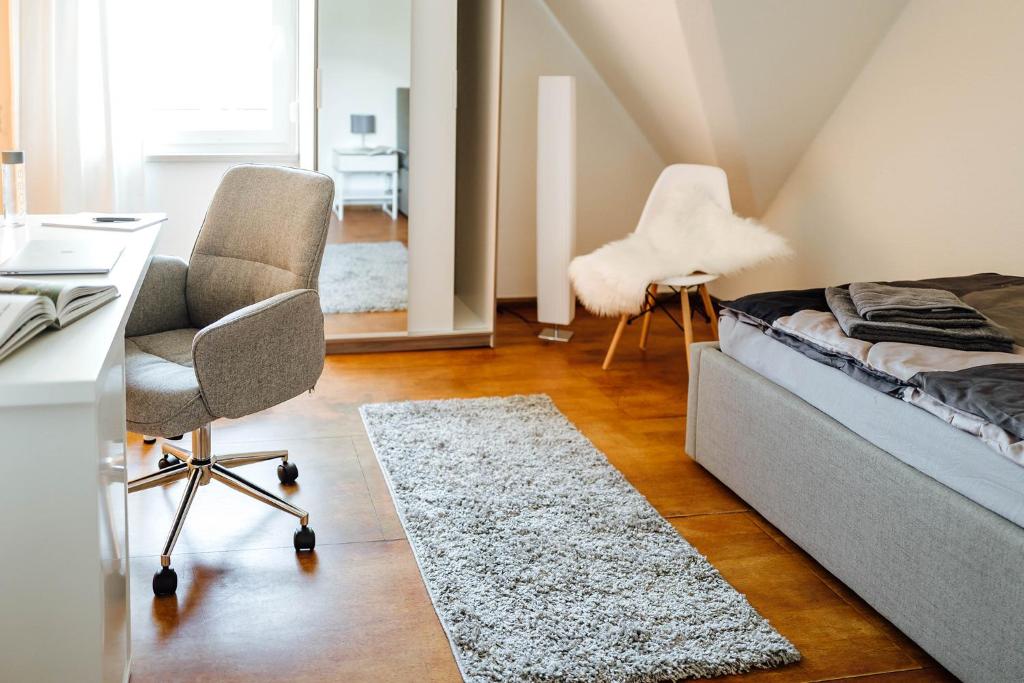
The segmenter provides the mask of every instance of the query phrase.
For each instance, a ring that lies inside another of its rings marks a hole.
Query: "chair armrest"
[[[194,368],[203,398],[211,414],[221,417],[237,418],[264,410],[313,388],[323,369],[325,348],[323,316],[317,291],[309,289],[299,289],[283,293],[231,313],[201,330],[194,339],[192,349]]]
[[[191,327],[186,302],[185,292],[188,264],[179,258],[158,255],[152,257],[148,269],[126,325],[125,335],[129,337],[147,335],[171,330]]]

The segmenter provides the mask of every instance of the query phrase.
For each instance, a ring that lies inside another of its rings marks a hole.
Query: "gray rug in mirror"
[[[324,313],[346,313],[398,311],[407,309],[408,291],[408,257],[406,247],[399,241],[384,242],[328,244],[325,249],[319,280],[321,307]]]
[[[465,681],[578,681],[655,682],[738,673],[796,662],[801,656],[647,501],[556,408],[546,395],[391,403],[361,406],[362,416],[428,589]]]

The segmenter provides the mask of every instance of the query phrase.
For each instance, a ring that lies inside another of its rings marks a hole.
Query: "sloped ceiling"
[[[545,0],[557,18],[666,162],[710,163],[722,166],[729,174],[734,203],[740,212],[757,216],[767,207],[908,0],[684,0]]]
[[[676,6],[673,0],[545,0],[558,20],[637,123],[666,162],[685,159],[698,163],[714,163],[715,156]]]

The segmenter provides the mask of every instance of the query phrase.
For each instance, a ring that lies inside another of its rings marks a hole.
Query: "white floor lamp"
[[[576,223],[576,111],[575,78],[570,76],[540,76],[538,94],[536,243],[537,249],[537,313],[539,322],[553,325],[542,330],[539,337],[546,340],[567,342],[573,335],[572,331],[558,328],[572,323],[575,311],[575,298],[568,275],[569,264],[575,253]]]

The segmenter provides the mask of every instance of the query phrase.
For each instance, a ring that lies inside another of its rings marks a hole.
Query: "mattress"
[[[1024,528],[1024,468],[997,453],[978,438],[954,427],[922,409],[867,386],[836,369],[817,362],[769,337],[756,327],[725,316],[720,323],[720,346],[723,352],[747,367],[796,395],[874,445],[967,498]]]

